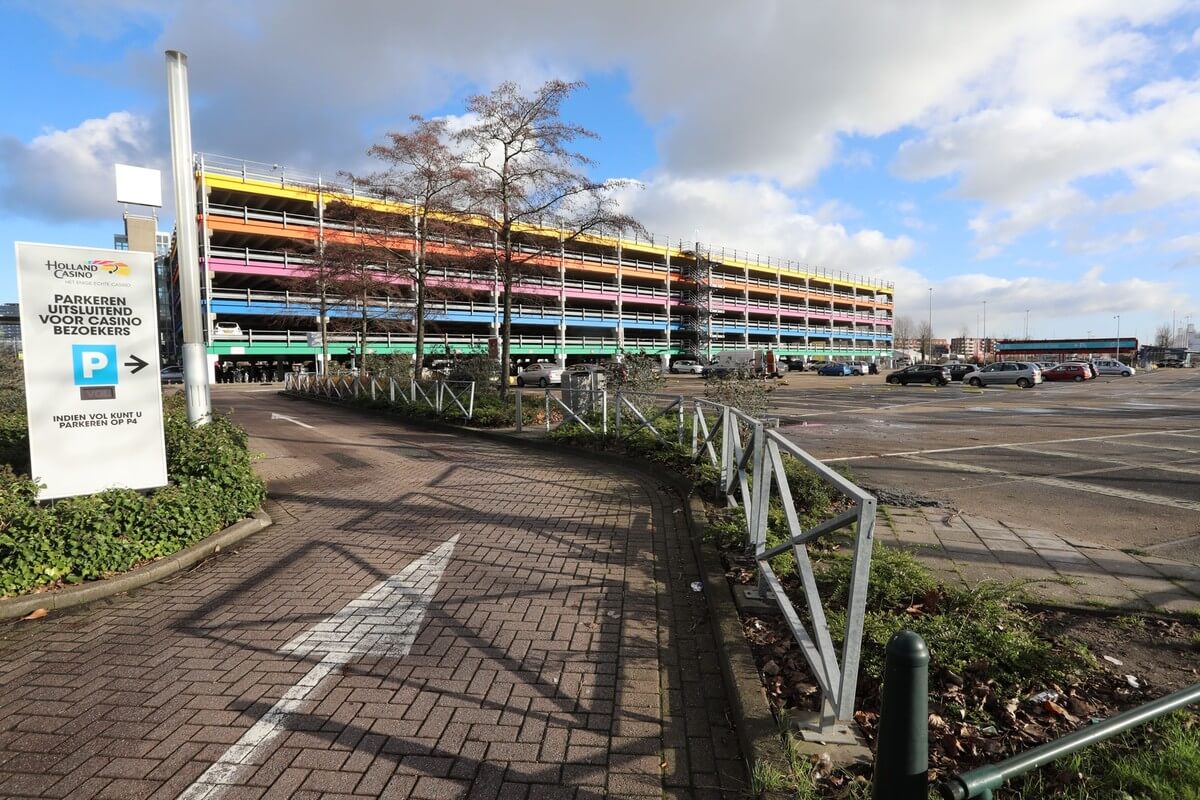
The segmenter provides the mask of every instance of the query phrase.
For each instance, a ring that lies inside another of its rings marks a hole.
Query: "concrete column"
[[[560,235],[559,248],[559,307],[560,315],[558,329],[558,341],[556,357],[560,366],[565,366],[566,354],[566,334],[565,329],[566,325],[565,266],[565,245]]]
[[[665,280],[666,299],[665,306],[666,323],[665,332],[665,336],[666,348],[669,354],[671,347],[671,318],[672,314],[671,295],[671,263],[669,249],[665,253],[665,263],[667,268]]]
[[[616,332],[618,349],[624,349],[623,298],[623,269],[622,258],[623,254],[619,240],[616,247],[617,253],[617,258],[616,273],[618,290],[617,301],[617,323]]]

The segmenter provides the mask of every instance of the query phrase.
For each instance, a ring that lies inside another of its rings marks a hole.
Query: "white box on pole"
[[[32,477],[45,486],[38,498],[49,499],[92,493],[111,488],[147,489],[167,484],[160,381],[154,263],[151,253],[17,242],[16,251]]]

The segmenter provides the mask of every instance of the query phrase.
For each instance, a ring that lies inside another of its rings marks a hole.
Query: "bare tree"
[[[578,140],[599,138],[592,130],[560,120],[561,103],[584,83],[550,80],[529,95],[523,93],[515,83],[505,82],[488,94],[471,97],[467,108],[477,122],[456,135],[474,172],[472,210],[490,231],[492,266],[503,289],[503,303],[500,390],[507,394],[511,346],[513,288],[524,276],[543,268],[549,237],[557,234],[556,248],[586,233],[642,228],[630,217],[619,212],[610,192],[622,182],[597,183],[582,172],[592,161],[573,148]]]
[[[470,258],[464,247],[454,243],[461,240],[473,173],[453,147],[445,119],[430,120],[414,115],[411,133],[389,132],[386,143],[373,145],[367,152],[385,165],[382,170],[363,176],[346,175],[355,187],[363,189],[382,203],[362,202],[346,204],[359,234],[412,282],[414,300],[413,323],[415,334],[414,368],[418,376],[423,363],[430,294],[446,296],[445,292],[432,291],[430,278],[442,265]]]
[[[319,241],[310,248],[306,248],[299,253],[301,259],[306,257],[311,261],[308,265],[293,272],[283,283],[291,291],[313,298],[318,312],[318,328],[322,348],[321,371],[325,371],[329,363],[329,321],[332,311],[346,305],[346,299],[338,294],[337,290],[343,266],[335,249],[330,251],[330,257],[326,257],[324,242]]]
[[[932,360],[932,330],[929,322],[922,320],[917,327],[917,337],[920,342],[920,347],[922,355],[922,361],[928,360]]]
[[[1171,347],[1173,337],[1171,327],[1164,323],[1156,328],[1154,340],[1156,347],[1164,349]]]
[[[894,347],[898,349],[911,349],[914,328],[912,318],[905,316],[901,316],[894,319],[893,332]]]
[[[412,306],[403,295],[397,265],[388,259],[388,252],[373,246],[360,238],[343,241],[326,241],[323,250],[323,259],[327,264],[331,295],[337,298],[337,304],[350,311],[345,317],[354,321],[350,329],[356,331],[360,357],[359,364],[363,371],[367,371],[369,335],[374,331],[402,329],[411,325]]]

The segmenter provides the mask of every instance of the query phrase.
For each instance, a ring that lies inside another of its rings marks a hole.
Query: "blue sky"
[[[11,79],[0,84],[0,299],[15,299],[11,240],[107,245],[121,225],[112,185],[112,162],[167,166],[163,49],[180,48],[190,57],[196,149],[327,172],[366,168],[365,147],[412,114],[459,115],[466,97],[510,78],[529,86],[550,77],[581,79],[589,84],[563,110],[603,138],[588,145],[597,176],[638,178],[642,188],[621,194],[623,204],[657,234],[724,245],[896,282],[899,314],[924,319],[932,286],[936,335],[980,332],[986,299],[989,335],[1022,335],[1028,308],[1031,335],[1071,337],[1116,330],[1150,339],[1158,325],[1200,314],[1200,236],[1196,201],[1200,188],[1200,9],[1180,0],[1025,2],[966,4],[936,0],[820,3],[614,2],[592,10],[529,0],[396,10],[395,3],[369,0],[342,7],[331,2],[181,3],[153,0],[29,0],[0,6],[6,38],[0,66]]]

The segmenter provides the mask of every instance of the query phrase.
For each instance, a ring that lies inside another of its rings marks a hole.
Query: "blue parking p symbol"
[[[72,345],[74,383],[78,386],[113,386],[118,384],[117,345],[99,344]]]

